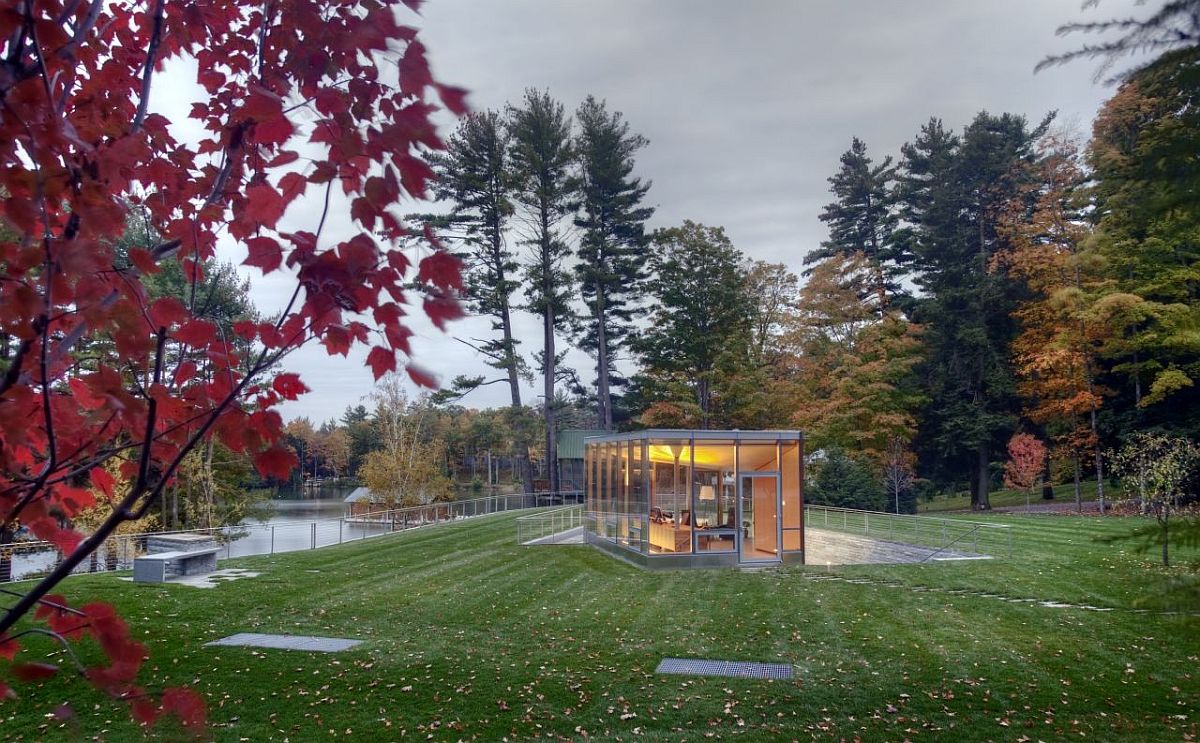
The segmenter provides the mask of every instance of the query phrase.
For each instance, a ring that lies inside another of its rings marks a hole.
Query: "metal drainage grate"
[[[655,671],[660,674],[674,674],[765,679],[792,679],[794,669],[788,664],[673,658],[664,658]]]

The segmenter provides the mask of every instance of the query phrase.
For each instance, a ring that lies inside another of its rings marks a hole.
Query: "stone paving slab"
[[[213,588],[221,583],[225,583],[243,578],[255,578],[261,573],[238,568],[229,568],[214,571],[207,574],[178,576],[169,576],[166,581],[154,585],[184,585],[197,588]],[[118,580],[133,581],[133,577],[122,577]]]
[[[696,659],[664,658],[655,670],[657,674],[667,674],[715,676],[741,678],[774,679],[790,679],[794,676],[792,666],[788,664]]]
[[[206,646],[229,646],[252,647],[319,652],[341,652],[361,644],[361,640],[341,638],[251,633],[238,633],[206,644]]]
[[[896,541],[891,541],[826,529],[808,526],[805,535],[805,562],[811,565],[890,564],[918,563],[931,560],[938,561],[972,559],[991,559],[988,555],[974,553],[963,550],[938,549]]]

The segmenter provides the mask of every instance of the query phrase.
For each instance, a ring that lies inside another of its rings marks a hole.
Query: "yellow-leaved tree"
[[[436,415],[427,395],[410,401],[396,374],[389,374],[382,379],[372,396],[376,405],[376,416],[382,447],[366,456],[358,474],[366,487],[388,507],[406,507],[453,500],[455,492],[445,467],[445,442],[435,431]]]

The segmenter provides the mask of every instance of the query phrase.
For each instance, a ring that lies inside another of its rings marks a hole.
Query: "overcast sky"
[[[752,258],[784,263],[798,270],[804,255],[826,236],[817,214],[829,198],[827,181],[854,135],[864,140],[877,160],[898,150],[931,115],[960,130],[978,110],[1020,113],[1033,120],[1056,108],[1060,118],[1086,131],[1099,105],[1113,90],[1092,81],[1094,67],[1084,62],[1033,74],[1034,65],[1046,54],[1076,47],[1081,37],[1056,38],[1055,28],[1066,21],[1146,14],[1133,0],[1104,0],[1098,9],[1081,10],[1081,0],[737,0],[428,0],[418,21],[438,79],[469,88],[474,109],[497,108],[519,100],[525,87],[548,89],[572,111],[588,93],[603,99],[651,143],[638,156],[638,174],[654,182],[647,201],[657,209],[651,226],[671,226],[687,219],[725,227],[735,246]],[[357,359],[328,358],[318,345],[292,356],[287,363],[314,391],[282,410],[286,418],[305,415],[317,422],[336,417],[371,391],[372,377]],[[415,361],[447,381],[456,375],[490,373],[469,348],[418,320]],[[255,279],[251,297],[264,312],[278,309],[286,300],[283,280]],[[507,403],[506,386],[496,385],[473,393],[463,404],[484,407]],[[517,323],[527,354],[535,350],[541,339],[537,319],[526,316]],[[452,326],[452,335],[481,337],[488,323],[475,319]],[[586,357],[576,354],[569,359],[590,382]],[[334,225],[352,235],[348,218]],[[526,402],[538,402],[529,389]]]

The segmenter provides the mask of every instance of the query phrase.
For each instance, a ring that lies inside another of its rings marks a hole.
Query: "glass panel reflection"
[[[803,549],[802,515],[803,511],[803,501],[801,485],[802,448],[799,442],[783,442],[781,446],[781,497],[783,537],[783,550],[794,551]]]

